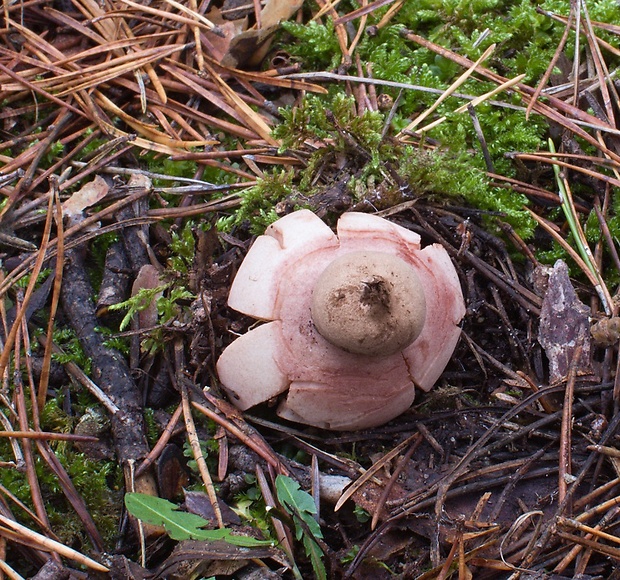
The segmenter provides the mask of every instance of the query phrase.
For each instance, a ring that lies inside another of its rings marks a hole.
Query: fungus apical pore
[[[348,352],[373,356],[385,356],[398,352],[413,342],[421,333],[426,317],[426,303],[422,286],[414,270],[400,258],[384,252],[363,251],[344,254],[329,264],[319,277],[313,290],[311,312],[313,322],[320,334],[332,344]]]
[[[466,311],[458,277],[445,249],[437,243],[421,248],[419,235],[376,216],[352,212],[344,214],[338,222],[337,235],[313,213],[303,209],[281,218],[253,243],[234,280],[229,297],[229,305],[240,312],[267,321],[231,343],[223,352],[217,364],[219,379],[230,398],[242,411],[266,401],[278,401],[278,416],[291,420],[328,429],[358,429],[381,425],[405,411],[415,399],[415,387],[428,391],[439,377],[453,353],[460,334],[459,323]]]

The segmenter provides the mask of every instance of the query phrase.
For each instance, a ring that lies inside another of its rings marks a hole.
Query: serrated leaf
[[[163,526],[171,538],[178,541],[191,539],[205,541],[225,541],[231,544],[242,547],[251,547],[273,545],[273,542],[266,540],[258,540],[249,536],[237,535],[232,534],[230,529],[206,530],[202,528],[210,523],[200,516],[186,512],[178,511],[176,505],[162,498],[139,493],[125,493],[125,505],[130,514],[149,525]]]
[[[319,545],[315,539],[323,537],[320,527],[314,516],[317,510],[312,496],[300,488],[298,482],[287,476],[278,475],[275,480],[277,497],[279,501],[287,512],[292,516],[295,524],[295,533],[297,540],[302,540],[306,554],[310,559],[317,580],[327,580],[327,575],[322,559],[324,555]],[[300,518],[305,525],[305,529],[300,523]]]
[[[311,514],[316,514],[316,507],[313,499],[311,495],[301,489],[299,483],[290,477],[279,474],[276,478],[276,489],[279,500],[283,503],[295,508],[300,512],[307,512]]]
[[[315,540],[306,535],[303,540],[306,554],[310,559],[314,571],[316,576],[317,580],[327,580],[327,573],[322,559],[324,554]]]
[[[301,489],[298,482],[288,476],[278,475],[275,480],[277,496],[279,501],[291,515],[296,515],[302,519],[315,537],[323,538],[322,533],[319,525],[313,516],[316,514],[316,507],[313,499],[311,495]],[[296,532],[297,539],[301,539],[303,529],[298,526]]]
[[[164,527],[173,540],[199,539],[195,537],[205,531],[200,529],[208,524],[208,521],[198,515],[177,511],[177,506],[164,499],[140,493],[126,493],[125,498],[125,504],[129,512],[137,518],[149,524]]]

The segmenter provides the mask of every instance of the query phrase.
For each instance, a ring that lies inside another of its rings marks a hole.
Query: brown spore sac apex
[[[426,303],[423,289],[417,275],[409,264],[397,256],[383,252],[359,251],[345,254],[332,261],[319,277],[313,291],[311,311],[314,324],[321,335],[332,344],[348,352],[375,357],[383,357],[396,353],[411,344],[421,333],[426,319]]]

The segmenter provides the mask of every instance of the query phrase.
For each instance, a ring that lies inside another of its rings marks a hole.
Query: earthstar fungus
[[[337,225],[337,235],[312,212],[301,210],[285,216],[268,227],[264,235],[257,238],[240,267],[231,288],[228,303],[232,309],[267,322],[249,331],[225,349],[216,365],[220,381],[235,405],[244,410],[282,395],[277,412],[280,417],[318,427],[338,430],[367,428],[383,424],[408,409],[415,397],[415,387],[429,391],[449,361],[460,335],[459,324],[466,310],[457,274],[445,249],[437,243],[421,248],[419,235],[377,216],[352,212],[343,214]]]

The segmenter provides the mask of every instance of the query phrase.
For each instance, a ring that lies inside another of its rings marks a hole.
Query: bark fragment
[[[567,264],[560,260],[554,265],[549,277],[548,288],[543,301],[541,312],[539,334],[539,342],[543,346],[549,362],[549,381],[551,385],[565,379],[571,364],[576,364],[576,370],[578,375],[592,374],[591,359],[591,348],[589,310],[579,299],[569,279]],[[578,346],[582,347],[577,359],[573,362]]]
[[[145,426],[142,411],[142,395],[131,377],[129,368],[123,356],[117,351],[106,346],[101,335],[97,330],[98,322],[92,297],[93,292],[88,279],[84,264],[84,258],[79,248],[67,251],[67,262],[65,266],[61,296],[64,313],[77,335],[86,354],[92,361],[93,379],[118,407],[119,411],[111,416],[111,427],[116,453],[124,469],[126,485],[132,485],[129,466],[132,461],[138,461],[146,456],[149,450],[145,434]],[[135,481],[136,488],[144,486],[152,492],[156,489],[152,475],[146,473],[142,482]]]

